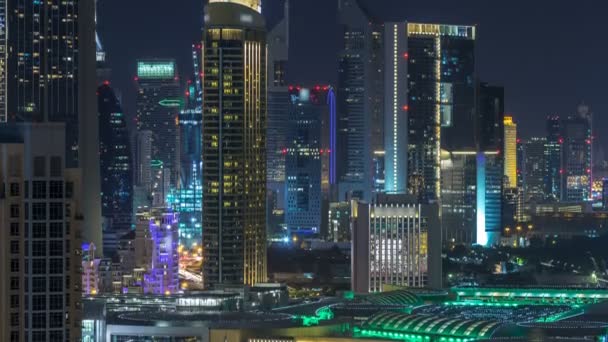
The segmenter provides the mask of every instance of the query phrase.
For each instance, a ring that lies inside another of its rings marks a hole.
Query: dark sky
[[[604,133],[608,124],[607,111],[608,47],[606,19],[608,2],[593,0],[563,1],[547,0],[423,0],[367,0],[380,12],[401,13],[404,20],[417,21],[438,21],[448,23],[478,25],[477,59],[479,76],[484,81],[505,86],[507,111],[515,115],[524,137],[544,133],[544,117],[549,114],[567,115],[573,113],[580,102],[585,101],[595,113],[595,134],[603,140],[604,146],[608,145],[608,137]],[[190,45],[200,39],[203,0],[99,0],[100,34],[113,70],[112,81],[122,92],[129,111],[133,110],[134,87],[130,81],[134,74],[136,59],[142,57],[174,57],[183,72],[190,71]],[[299,84],[336,83],[336,0],[292,0],[292,45],[290,60],[290,80]],[[266,0],[264,7],[269,23],[275,23],[281,14],[283,0]]]

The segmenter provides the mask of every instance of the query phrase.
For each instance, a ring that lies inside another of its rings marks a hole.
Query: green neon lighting
[[[172,79],[175,75],[175,63],[171,61],[145,61],[147,62],[140,61],[137,65],[137,74],[138,78],[143,79]]]
[[[151,160],[151,163],[150,163],[152,167],[157,168],[163,167],[164,163],[162,161],[158,160]]]
[[[303,326],[311,326],[318,325],[322,321],[334,319],[334,315],[330,307],[322,307],[316,311],[316,315],[312,316],[302,315],[296,317],[302,320]]]
[[[159,105],[163,106],[164,107],[175,108],[182,107],[184,103],[183,100],[179,99],[164,99],[160,101],[159,100]]]

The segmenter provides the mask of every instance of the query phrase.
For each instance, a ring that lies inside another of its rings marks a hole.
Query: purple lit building
[[[168,210],[159,209],[158,213],[153,213],[150,215],[147,238],[151,244],[149,252],[149,263],[145,269],[143,288],[144,293],[161,294],[169,294],[176,293],[179,288],[179,256],[178,252],[179,236],[178,214]]]

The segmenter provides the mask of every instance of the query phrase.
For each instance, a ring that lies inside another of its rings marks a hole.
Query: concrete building
[[[355,293],[382,292],[384,285],[397,285],[409,287],[424,287],[441,288],[442,281],[441,250],[441,228],[439,218],[439,208],[435,205],[424,205],[417,203],[415,198],[405,195],[378,195],[377,200],[370,204],[358,201],[353,202],[351,214],[352,235],[352,289]]]
[[[81,230],[83,222],[82,205],[82,185],[80,169],[65,169],[65,125],[52,123],[9,125],[0,127],[0,178],[2,183],[0,201],[0,220],[2,227],[0,238],[3,245],[0,260],[0,319],[0,341],[49,341],[80,340],[81,264]]]

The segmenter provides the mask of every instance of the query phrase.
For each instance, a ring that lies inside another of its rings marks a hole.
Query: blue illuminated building
[[[132,212],[133,180],[132,165],[130,144],[125,117],[118,99],[110,86],[107,82],[97,89],[98,99],[99,131],[100,142],[99,147],[102,203],[102,214],[106,222],[106,236],[121,236],[129,232],[132,227]],[[104,245],[106,245],[106,253],[112,253],[117,247],[104,238]]]
[[[189,80],[186,92],[186,108],[180,111],[179,117],[180,149],[179,181],[177,190],[173,192],[172,196],[169,200],[175,210],[180,213],[179,232],[180,244],[190,248],[202,244],[202,169],[202,89],[200,64],[201,60],[201,45],[192,45],[193,69],[193,78]]]
[[[287,135],[286,161],[285,220],[288,231],[292,234],[317,236],[321,234],[322,216],[322,204],[330,200],[331,189],[336,180],[335,167],[335,157],[332,152],[331,145],[335,146],[336,138],[330,128],[335,127],[335,96],[332,88],[327,86],[317,86],[312,88],[290,87],[289,92],[290,96],[289,117]]]
[[[179,265],[178,242],[178,214],[170,211],[165,211],[157,217],[151,217],[149,227],[149,233],[153,241],[151,253],[151,264],[144,277],[144,292],[152,294],[165,295],[175,293],[179,290]]]

